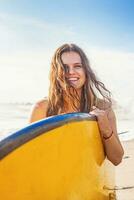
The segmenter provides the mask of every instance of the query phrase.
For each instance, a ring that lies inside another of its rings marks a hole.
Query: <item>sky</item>
[[[122,104],[126,106],[134,100],[134,94],[131,92],[134,88],[133,78],[134,70],[134,0],[75,0],[71,1],[59,0],[27,0],[20,1],[18,0],[0,0],[0,94],[1,92],[0,102],[31,102],[48,95],[49,79],[49,71],[51,59],[54,52],[58,47],[64,43],[75,43],[81,47],[86,53],[95,72],[113,93],[115,98]]]

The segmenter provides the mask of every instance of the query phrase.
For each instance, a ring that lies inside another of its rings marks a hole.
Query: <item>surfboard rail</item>
[[[96,121],[96,117],[92,115],[85,113],[81,113],[77,112],[75,113],[71,113],[59,115],[54,116],[43,119],[33,123],[13,133],[7,137],[6,137],[1,141],[0,142],[0,159],[1,159],[8,154],[18,147],[38,136],[42,134],[44,134],[51,130],[61,126],[67,123],[73,122],[77,121],[88,120]]]

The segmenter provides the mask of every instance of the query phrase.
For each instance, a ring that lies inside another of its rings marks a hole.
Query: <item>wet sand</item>
[[[125,152],[124,157],[122,162],[119,166],[115,167],[116,171],[116,189],[117,200],[134,200],[134,140],[132,140],[128,141],[122,142]]]

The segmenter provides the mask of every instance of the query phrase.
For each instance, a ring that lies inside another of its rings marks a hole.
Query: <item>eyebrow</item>
[[[81,64],[82,66],[82,63],[73,63],[76,64]]]
[[[82,65],[82,63],[73,63],[73,65],[80,64],[78,65]],[[66,65],[68,66],[68,64],[63,64]]]

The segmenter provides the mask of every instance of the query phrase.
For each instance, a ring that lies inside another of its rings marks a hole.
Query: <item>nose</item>
[[[74,74],[75,72],[74,68],[70,66],[69,68],[68,66],[68,74]]]

